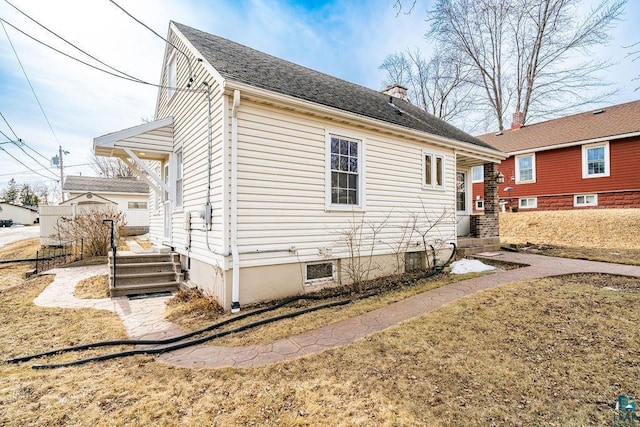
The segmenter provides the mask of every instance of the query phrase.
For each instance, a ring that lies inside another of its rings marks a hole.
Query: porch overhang
[[[136,156],[142,160],[162,160],[167,158],[173,149],[173,117],[166,118],[143,124],[94,138],[93,149],[96,156],[113,157],[124,159],[132,158],[129,153],[133,152]]]
[[[119,158],[126,164],[158,194],[163,190],[168,192],[170,187],[148,166],[147,161],[162,161],[168,159],[173,151],[173,117],[165,118],[94,138],[93,149],[96,156],[111,157]]]

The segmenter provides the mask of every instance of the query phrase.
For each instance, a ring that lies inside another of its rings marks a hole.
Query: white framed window
[[[177,151],[175,157],[175,201],[174,208],[181,208],[183,204],[183,156],[182,151]]]
[[[473,166],[472,169],[472,183],[477,183],[484,182],[484,165],[480,165],[478,166]]]
[[[606,177],[610,176],[610,169],[609,146],[608,141],[603,143],[591,144],[582,146],[582,178],[588,178]]]
[[[167,69],[167,97],[169,101],[172,98],[176,90],[177,86],[177,60],[174,52],[169,58]]]
[[[364,158],[365,154],[365,140],[361,138],[348,137],[333,133],[327,133],[326,142],[326,209],[346,210],[356,208],[365,209],[365,190],[364,186],[365,178]]]
[[[128,204],[128,209],[144,209],[146,210],[148,206],[147,202],[139,202],[129,201]]]
[[[519,201],[519,208],[528,209],[538,208],[537,207],[537,198],[520,198]]]
[[[484,210],[484,200],[482,199],[476,199],[475,202],[475,209],[478,210]]]
[[[443,155],[424,151],[423,150],[422,155],[423,183],[422,181],[423,188],[438,189],[444,189],[444,179],[445,161]]]
[[[536,181],[535,154],[531,153],[532,154],[520,155],[515,157],[516,184],[525,183],[535,183]]]
[[[317,262],[307,263],[305,266],[305,270],[304,284],[312,284],[337,280],[337,267],[335,261],[324,261],[322,262]]]
[[[574,195],[574,206],[576,207],[587,206],[596,206],[598,205],[597,194],[586,194],[582,195]]]
[[[168,161],[165,161],[163,164],[162,174],[162,178],[164,182],[167,186],[168,189],[169,187],[170,182],[169,179],[169,175],[170,165]],[[170,200],[169,193],[166,189],[163,193],[162,202],[166,202]]]

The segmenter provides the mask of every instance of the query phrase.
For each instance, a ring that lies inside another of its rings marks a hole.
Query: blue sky
[[[161,34],[166,36],[169,20],[180,22],[317,70],[378,90],[384,76],[378,67],[388,53],[418,46],[426,55],[430,52],[429,42],[423,37],[429,26],[425,20],[428,1],[419,1],[410,15],[396,15],[393,0],[335,1],[287,0],[214,1],[200,0],[118,0],[119,4]],[[57,154],[58,140],[70,154],[65,157],[65,174],[95,175],[89,165],[93,137],[142,123],[143,118],[153,118],[157,89],[118,79],[87,68],[45,48],[7,27],[8,32],[57,136],[53,136],[37,104],[4,33],[0,27],[0,109],[19,137],[45,157],[50,158]],[[159,82],[164,42],[126,16],[107,0],[11,0],[14,4],[35,19],[109,64],[147,81]],[[614,38],[610,45],[593,53],[619,63],[609,76],[620,86],[620,93],[609,101],[613,104],[640,99],[640,91],[633,92],[640,83],[630,81],[640,68],[640,62],[632,63],[622,47],[639,40],[634,23],[640,22],[640,1],[631,0],[624,18],[613,32]],[[57,170],[39,171],[52,179],[46,179],[28,171],[5,152],[0,151],[0,190],[13,178],[20,183],[44,182],[54,186]],[[71,51],[5,3],[0,1],[0,17],[41,39],[65,50]],[[43,169],[11,143],[0,146],[34,169]],[[0,118],[0,131],[12,136],[5,123]],[[46,163],[42,157],[33,154],[42,163]]]

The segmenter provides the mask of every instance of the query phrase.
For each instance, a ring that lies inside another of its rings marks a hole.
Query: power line
[[[45,170],[49,170],[47,169],[30,169],[29,167],[29,171],[17,172],[15,172],[0,174],[0,177],[5,176],[15,176],[16,174],[23,173],[37,173],[37,171]],[[82,163],[84,164],[65,165],[65,169],[73,168],[77,167],[88,166],[93,165],[93,163]],[[59,181],[59,177],[55,177],[57,178],[49,178],[56,181],[57,182]]]
[[[15,137],[17,141],[18,140],[20,139],[16,134],[15,132],[10,125],[7,120],[2,113],[1,111],[0,114],[0,115],[9,128]]]
[[[30,20],[56,37],[99,63],[119,73],[132,79],[137,81],[142,82],[142,80],[135,77],[108,64],[87,52],[66,39],[50,29],[27,14],[11,3],[7,0],[4,1]]]
[[[0,25],[1,25],[13,51],[24,74],[26,79],[37,102],[54,137],[58,143],[58,145],[61,145],[56,135],[37,95],[32,85],[24,67],[11,40],[11,39],[4,25],[4,20],[0,19]]]
[[[2,147],[0,147],[0,150],[5,152],[11,157],[23,166],[32,172],[40,176],[49,180],[53,179],[52,178],[39,173],[32,169],[17,158],[14,156],[9,152]]]
[[[167,39],[162,36],[150,27],[134,16],[113,0],[108,0],[117,7],[123,12],[138,23],[150,31],[162,40],[169,44],[179,52],[186,58],[189,69],[189,83],[187,84],[187,88],[190,88],[191,84],[193,81],[193,74],[192,70],[191,61],[188,55],[173,43]]]
[[[20,138],[17,135],[11,126],[8,122],[4,115],[0,111],[0,115],[11,131],[15,137],[17,141],[21,143],[25,146],[48,162],[50,160],[44,156],[40,153],[32,148],[27,144]],[[15,141],[10,140],[7,142],[11,142],[15,143]],[[40,164],[40,166],[44,166],[42,165]]]
[[[49,172],[51,173],[53,172],[49,171],[47,167],[43,165],[39,162],[32,156],[25,151],[18,143],[17,141],[9,141],[11,142],[19,148],[29,157],[33,160],[40,166],[42,167]],[[17,161],[19,161],[22,165],[26,167],[31,171],[38,174],[39,175],[44,176],[33,169],[21,162],[15,157],[8,152],[8,151],[3,148],[2,150],[6,152],[13,158]],[[9,139],[9,138],[4,132],[0,131],[0,134]]]
[[[0,18],[0,23],[6,24],[27,37],[40,44],[68,58],[94,69],[118,78],[133,82],[160,88],[171,89],[180,92],[204,92],[203,90],[175,87],[160,85],[149,82],[133,77],[133,78],[118,74],[101,68],[75,57],[52,46],[44,42],[29,34],[2,18]],[[114,67],[108,66],[112,68]]]

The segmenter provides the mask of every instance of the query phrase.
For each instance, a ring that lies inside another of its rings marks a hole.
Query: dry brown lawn
[[[506,245],[528,248],[532,252],[555,256],[596,260],[610,262],[640,265],[640,209],[586,209],[584,210],[501,213],[500,218],[500,228],[501,242]]]
[[[94,299],[109,298],[109,290],[108,275],[97,275],[81,280],[75,287],[73,295],[78,298],[85,299]]]
[[[347,305],[334,307],[316,311],[226,336],[211,342],[212,345],[233,346],[269,343],[273,341],[306,332],[368,312],[414,295],[458,281],[477,276],[477,273],[462,276],[442,275],[382,293],[373,297],[357,300]],[[226,313],[211,299],[197,292],[185,294],[179,294],[169,301],[166,318],[177,324],[186,332],[203,328],[233,316]],[[323,299],[322,301],[302,300],[263,314],[253,316],[224,327],[219,330],[227,330],[259,320],[297,311],[320,304],[351,298],[357,299],[358,295],[346,295],[341,297]],[[386,285],[380,281],[373,281],[372,286]],[[243,313],[252,309],[246,306]]]
[[[387,426],[588,425],[609,425],[613,414],[611,408],[618,394],[638,395],[640,372],[640,330],[636,327],[640,321],[640,280],[619,277],[583,275],[531,281],[482,292],[455,302],[419,318],[344,347],[294,361],[256,369],[191,370],[167,366],[150,357],[137,357],[50,371],[32,370],[28,363],[17,365],[0,364],[0,425],[14,426],[37,425],[216,425],[220,426],[275,425]],[[0,359],[75,343],[125,336],[117,316],[94,310],[68,310],[39,308],[30,303],[50,279],[41,276],[13,289],[0,291],[0,309],[4,320],[0,325]],[[48,361],[67,359],[59,356]]]
[[[9,244],[0,249],[0,259],[4,260],[21,259],[27,259],[34,258],[40,246],[39,238],[32,238]],[[21,284],[24,280],[24,276],[26,272],[34,268],[34,262],[24,262],[22,263],[14,263],[0,264],[0,290]]]

